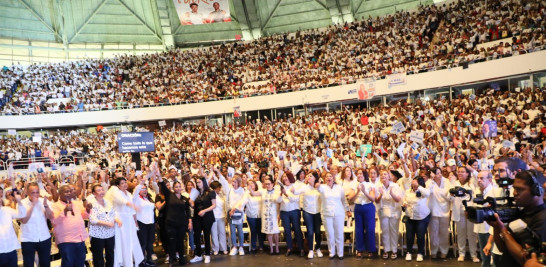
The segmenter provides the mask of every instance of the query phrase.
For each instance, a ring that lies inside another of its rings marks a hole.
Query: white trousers
[[[384,250],[386,252],[391,252],[395,253],[397,252],[399,236],[399,231],[400,217],[380,217],[381,236],[381,240],[383,244]]]
[[[430,220],[429,227],[429,233],[431,249],[431,254],[436,255],[439,249],[441,254],[447,254],[449,249],[449,234],[450,220],[449,216],[444,217],[440,217],[432,216]]]
[[[323,223],[325,227],[325,231],[327,236],[327,240],[329,253],[329,256],[333,256],[336,255],[336,248],[338,257],[343,257],[344,253],[344,227],[345,215],[343,214],[338,216],[323,216]]]
[[[474,224],[470,222],[465,218],[463,216],[456,224],[457,240],[459,252],[459,256],[465,255],[466,249],[466,240],[468,239],[469,248],[471,257],[477,257],[477,245],[478,235],[474,231]]]
[[[217,219],[216,219],[212,226],[211,232],[212,246],[212,251],[215,252],[222,251],[227,252],[226,233],[225,218],[219,218]]]

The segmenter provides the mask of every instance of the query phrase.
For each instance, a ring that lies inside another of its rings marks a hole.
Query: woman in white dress
[[[262,233],[266,234],[270,245],[270,255],[279,254],[279,234],[280,232],[278,224],[278,204],[282,201],[282,197],[280,195],[280,191],[275,189],[273,179],[269,174],[264,180],[263,184],[266,189],[258,191],[254,191],[252,187],[249,187],[250,191],[248,192],[253,196],[262,196],[262,209],[261,213],[262,223]],[[273,250],[273,246],[275,246],[275,251]]]
[[[144,259],[137,234],[137,226],[136,215],[133,201],[133,197],[127,190],[127,182],[125,178],[118,178],[114,180],[114,185],[108,191],[105,198],[114,204],[115,211],[118,217],[122,222],[122,227],[116,226],[115,231],[115,244],[114,267],[121,266],[127,267],[132,266],[137,267]]]

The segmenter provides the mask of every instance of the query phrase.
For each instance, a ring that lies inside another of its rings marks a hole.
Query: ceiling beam
[[[319,0],[313,0],[318,4],[324,9],[329,12],[329,8],[323,3]]]
[[[89,23],[95,16],[102,7],[106,4],[107,0],[103,0],[95,9],[91,14],[86,20],[84,23],[76,32],[71,38],[68,43],[72,43],[76,37],[80,34],[84,27],[88,25]]]
[[[126,8],[129,12],[135,16],[140,23],[144,26],[152,33],[154,37],[163,43],[163,39],[158,35],[156,31],[155,31],[146,24],[144,20],[143,20],[128,6],[121,0],[117,0],[120,4]]]
[[[271,19],[279,6],[282,0],[278,0],[274,8],[269,15],[266,20],[264,24],[262,25],[261,26],[261,32],[263,32],[263,29],[266,28]]]
[[[356,20],[356,15],[358,14],[361,7],[365,0],[361,0],[357,7],[355,8],[357,9],[353,9],[353,18],[354,16]],[[353,1],[351,0],[350,0],[351,2]]]
[[[62,39],[62,38],[41,16],[27,3],[23,0],[18,0],[19,3],[24,6],[27,10],[31,12],[31,14],[39,20],[43,25],[60,39]]]

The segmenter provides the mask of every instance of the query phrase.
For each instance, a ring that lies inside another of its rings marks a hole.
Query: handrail
[[[40,163],[40,162],[44,163],[44,166],[51,166],[52,163],[55,163],[54,159],[49,157],[29,157],[31,158],[10,159],[7,160],[5,164],[7,166],[13,164],[13,168],[16,169],[28,168],[28,166],[32,163]]]
[[[4,160],[0,160],[0,170],[7,170],[7,166],[5,161]]]
[[[199,103],[232,99],[252,97],[256,96],[271,95],[272,93],[258,93],[245,94],[236,96],[218,97],[213,97],[209,99],[193,100],[186,100],[174,103],[158,103],[143,105],[135,105],[123,104],[120,106],[113,106],[112,108],[108,108],[85,110],[79,110],[75,109],[71,110],[65,110],[52,112],[42,111],[40,113],[36,114],[33,109],[26,113],[19,112],[15,112],[12,114],[7,114],[4,111],[0,112],[0,116],[37,115],[46,114],[74,113],[81,112],[91,112],[109,110],[115,110],[130,109],[154,107],[182,105],[195,103]],[[469,61],[456,63],[452,63],[444,65],[422,68],[411,71],[406,71],[406,75],[410,75],[439,70],[458,67],[464,63],[472,64],[499,59],[501,58],[508,57],[540,51],[546,49],[546,45],[541,45],[522,51],[516,51],[511,54],[492,56],[488,56],[485,58]],[[300,89],[291,89],[275,92],[275,94],[279,94],[288,92],[310,90],[340,85],[337,83],[332,83],[332,84],[307,87]],[[375,77],[376,80],[382,80],[386,78],[388,74]],[[360,77],[352,77],[352,81],[348,82],[348,84],[356,83],[356,81]],[[364,78],[372,77],[371,75]]]

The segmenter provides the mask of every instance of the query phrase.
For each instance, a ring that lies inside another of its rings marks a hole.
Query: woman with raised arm
[[[18,267],[17,250],[21,248],[20,242],[19,242],[13,227],[13,220],[16,219],[25,217],[26,213],[26,208],[21,202],[21,197],[15,187],[13,182],[13,178],[11,178],[13,187],[11,193],[13,196],[14,200],[17,204],[15,209],[4,205],[2,200],[0,197],[0,265],[7,267]],[[3,196],[3,189],[0,187],[0,196]]]
[[[194,200],[190,199],[190,203],[194,208],[194,214],[193,218],[194,228],[194,239],[196,248],[195,251],[195,257],[189,262],[195,263],[203,260],[201,244],[201,235],[202,233],[205,245],[204,263],[210,263],[210,259],[211,247],[210,243],[211,231],[212,226],[215,220],[213,211],[216,205],[216,193],[209,189],[206,178],[203,177],[196,180],[196,187],[200,194]]]
[[[138,228],[136,217],[135,207],[133,203],[132,195],[127,190],[127,182],[125,178],[116,178],[112,187],[108,191],[105,196],[106,199],[113,203],[116,214],[123,224],[115,228],[115,245],[114,266],[138,266],[144,259],[137,234]]]
[[[184,266],[187,262],[184,255],[185,250],[184,247],[184,241],[188,229],[192,229],[192,221],[190,211],[189,199],[182,195],[182,184],[176,180],[173,184],[173,193],[167,187],[161,176],[159,176],[159,186],[161,191],[165,197],[165,206],[166,210],[165,219],[165,223],[168,239],[169,267],[172,267],[176,261],[176,254],[179,253],[179,263]]]
[[[139,229],[138,236],[142,251],[146,258],[143,264],[145,266],[156,266],[152,259],[153,251],[153,243],[155,239],[155,205],[149,193],[144,179],[139,176],[139,184],[135,188],[133,194],[133,202],[136,208],[136,217]]]
[[[336,255],[342,261],[344,254],[344,223],[345,215],[352,216],[345,194],[342,187],[335,183],[334,175],[328,171],[325,175],[325,180],[326,184],[317,184],[315,185],[321,195],[321,214],[323,217],[323,223],[326,229],[329,254],[329,259],[334,259]]]
[[[397,183],[394,183],[391,178],[391,173],[385,169],[380,172],[380,177],[381,183],[376,192],[377,193],[376,200],[381,230],[381,239],[384,246],[383,259],[388,259],[388,253],[391,253],[391,259],[394,260],[398,257],[397,252],[399,236],[399,226],[401,214],[401,202],[403,198],[403,192]]]
[[[284,228],[284,234],[287,244],[287,249],[286,256],[289,256],[291,253],[293,248],[292,231],[293,231],[295,235],[296,241],[300,250],[300,256],[304,257],[303,242],[303,237],[300,224],[301,222],[301,214],[299,210],[299,203],[300,197],[292,194],[288,194],[287,191],[290,191],[292,187],[294,187],[295,178],[291,172],[284,172],[281,177],[281,181],[283,185],[281,189],[281,196],[283,199],[280,206],[280,216],[283,228]]]
[[[320,229],[321,225],[321,216],[320,211],[321,205],[320,198],[320,194],[316,188],[316,184],[320,184],[319,176],[317,172],[313,171],[308,173],[305,178],[305,185],[300,186],[298,189],[292,188],[286,193],[291,194],[293,193],[302,197],[303,203],[303,211],[304,221],[307,231],[307,237],[309,248],[308,257],[309,259],[314,258],[315,251],[318,258],[323,257],[321,250],[320,252],[321,238],[321,233]]]
[[[261,232],[267,235],[268,240],[270,247],[270,255],[279,254],[279,235],[280,231],[278,225],[278,205],[282,200],[279,190],[275,189],[273,177],[271,175],[267,175],[262,182],[266,189],[256,190],[249,186],[249,194],[252,196],[261,196],[262,204],[261,215],[262,221],[262,225]],[[240,204],[235,207],[242,207],[242,204]],[[272,248],[275,247],[275,250]]]

